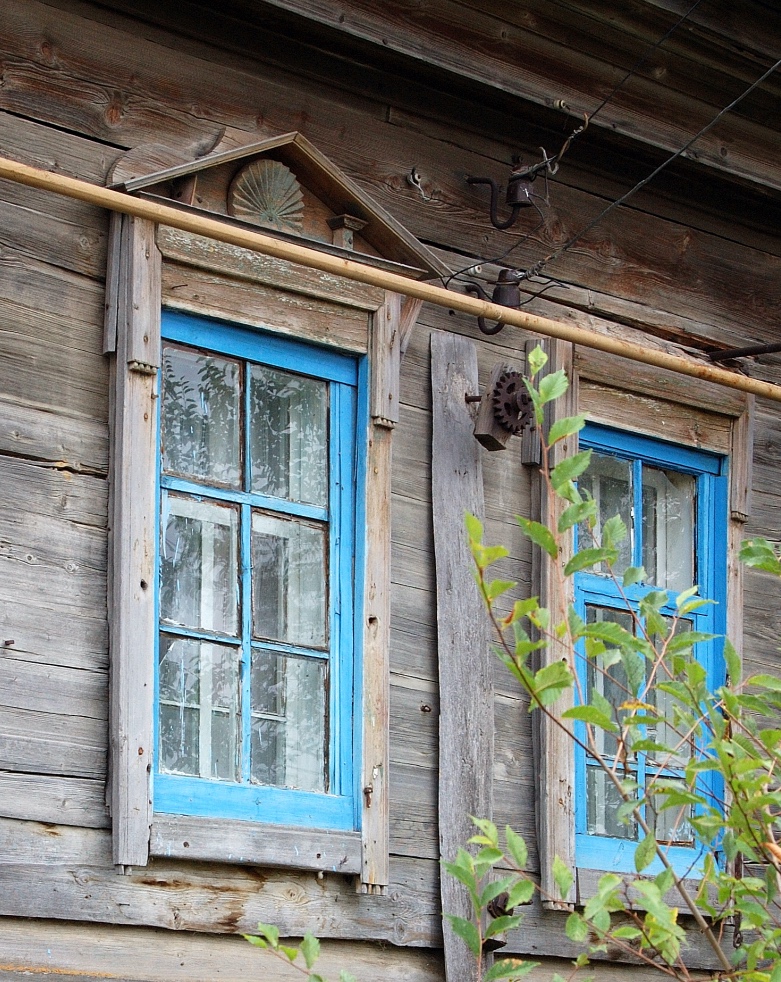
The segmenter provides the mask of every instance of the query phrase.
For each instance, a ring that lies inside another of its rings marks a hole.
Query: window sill
[[[584,906],[586,902],[597,894],[599,879],[609,871],[577,867],[576,878],[577,895],[576,906]],[[701,882],[698,877],[687,877],[682,881],[690,894],[696,894]],[[673,904],[682,908],[682,902],[676,888],[672,888],[664,897],[665,903]],[[646,877],[631,873],[622,873],[613,871],[619,876],[626,877],[630,876],[640,879],[653,879],[652,875]],[[632,900],[630,887],[630,906],[634,907]],[[684,914],[688,912],[681,910]]]
[[[160,858],[187,859],[248,865],[291,868],[351,874],[361,873],[361,833],[258,824],[234,820],[158,814],[152,820],[149,855]]]

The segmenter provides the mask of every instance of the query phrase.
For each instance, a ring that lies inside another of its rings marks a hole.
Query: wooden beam
[[[451,860],[474,832],[469,816],[492,818],[492,775],[494,748],[493,678],[489,619],[471,575],[472,564],[463,523],[466,511],[483,520],[484,504],[480,449],[473,436],[473,422],[464,396],[478,391],[477,352],[474,342],[458,336],[434,332],[431,337],[431,363],[433,414],[432,488],[437,594],[437,618],[440,706],[439,737],[439,804],[438,815],[441,858]],[[444,928],[446,975],[449,982],[469,982],[475,975],[474,957],[446,922]],[[469,919],[473,911],[466,890],[451,876],[443,874],[441,879],[442,911]]]
[[[154,202],[139,199],[63,175],[48,172],[0,157],[0,178],[86,201],[101,207],[204,236],[349,279],[372,285],[444,307],[517,327],[540,334],[614,354],[638,362],[668,369],[677,373],[714,382],[781,403],[781,386],[739,375],[707,363],[690,360],[611,337],[598,335],[585,329],[453,292],[431,284],[414,281],[398,274],[364,265],[355,261],[319,252],[315,249],[278,239],[266,234],[243,228],[237,228],[215,219],[185,212]]]

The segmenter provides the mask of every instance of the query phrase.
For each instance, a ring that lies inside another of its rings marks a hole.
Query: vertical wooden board
[[[390,292],[386,292],[384,305],[375,313],[372,330],[371,351],[372,380],[371,387],[371,417],[379,424],[392,427],[399,421],[400,353],[401,335],[401,296]]]
[[[160,341],[160,255],[155,245],[153,223],[130,219],[123,230],[123,286],[117,294],[125,303],[118,316],[112,467],[111,654],[110,734],[111,738],[111,806],[113,829],[114,862],[120,865],[146,865],[150,822],[149,780],[153,745],[153,660],[155,644],[154,593],[155,560],[157,375],[152,366],[159,363]]]
[[[574,888],[567,897],[561,897],[552,875],[553,860],[557,856],[574,871],[574,759],[572,739],[566,729],[556,725],[538,710],[533,716],[533,731],[537,788],[537,841],[540,864],[541,896],[551,898],[543,903],[553,909],[568,909],[574,901]],[[550,609],[553,624],[565,619],[570,596],[559,567],[534,546],[532,583],[542,606]],[[544,426],[548,429],[555,419],[571,415],[577,411],[577,386],[573,371],[572,346],[566,342],[552,340],[541,343],[550,357],[541,375],[564,369],[571,381],[567,394],[548,406]],[[550,527],[556,527],[560,513],[567,504],[559,499],[549,501],[542,473],[533,485],[533,518]],[[549,467],[554,467],[560,460],[577,452],[577,435],[556,444],[551,453]],[[546,665],[562,659],[572,660],[566,645],[552,642],[540,655]],[[554,707],[559,714],[568,707],[563,696]],[[565,563],[568,557],[566,553],[559,558],[559,564]]]
[[[437,598],[438,650],[440,695],[439,758],[439,814],[440,854],[450,860],[473,832],[469,815],[491,818],[494,733],[492,674],[489,621],[471,574],[472,563],[463,522],[466,511],[482,519],[484,510],[480,448],[473,436],[473,424],[464,396],[477,391],[478,375],[475,345],[469,339],[434,331],[431,337],[431,369],[433,404],[432,489]],[[464,944],[446,923],[444,928],[446,973],[449,982],[466,982],[474,977],[474,959]],[[442,875],[441,887],[443,911],[467,918],[472,911],[465,891],[452,876]]]
[[[389,798],[388,784],[389,762],[388,738],[390,721],[389,696],[391,516],[391,498],[390,487],[392,430],[372,425],[367,470],[366,525],[367,532],[364,607],[363,696],[363,768],[362,859],[361,892],[383,893],[389,882]]]
[[[730,464],[730,510],[732,519],[741,523],[748,521],[751,514],[751,495],[753,480],[753,457],[756,398],[748,395],[746,408],[743,413],[732,421],[732,442]]]

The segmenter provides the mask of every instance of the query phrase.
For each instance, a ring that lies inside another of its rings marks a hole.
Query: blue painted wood
[[[368,361],[253,330],[175,312],[163,312],[163,336],[167,340],[325,380],[329,383],[329,508],[320,508],[250,492],[248,468],[244,468],[242,490],[228,490],[169,475],[158,476],[159,495],[171,491],[240,505],[239,551],[240,634],[238,638],[161,624],[161,631],[170,635],[225,642],[241,647],[242,767],[240,783],[156,772],[153,777],[155,813],[234,818],[285,825],[343,830],[360,828],[360,650],[362,639],[355,611],[362,609],[363,536],[356,536],[356,518],[365,514],[363,498],[368,432]],[[326,794],[252,784],[250,778],[251,720],[250,711],[251,653],[259,648],[329,661],[328,790]],[[328,573],[329,633],[327,650],[252,639],[251,521],[254,508],[300,519],[328,523]],[[245,462],[250,459],[249,435],[245,424],[243,450]],[[244,419],[249,420],[249,390],[244,384]],[[156,761],[159,747],[158,716],[155,712]]]
[[[632,460],[634,488],[633,512],[637,517],[633,537],[632,560],[634,566],[642,566],[642,469],[645,464],[695,475],[697,500],[695,535],[695,576],[701,595],[717,602],[686,615],[695,630],[723,636],[726,627],[727,547],[728,499],[727,460],[721,456],[589,423],[580,434],[580,447]],[[575,760],[576,802],[575,826],[576,862],[579,867],[626,872],[633,872],[635,841],[587,834],[586,795],[587,756],[584,749],[577,748]],[[608,577],[585,571],[575,575],[575,604],[578,614],[585,620],[587,604],[620,610],[626,608],[618,586]],[[709,688],[715,689],[724,682],[723,637],[696,645],[695,655],[706,668]],[[679,874],[693,875],[702,861],[702,848],[673,846],[668,848],[668,857]],[[635,607],[645,593],[654,588],[651,583],[631,586],[624,591],[631,606]],[[724,787],[712,774],[702,776],[703,788],[720,801]],[[639,753],[637,763],[637,780],[644,787],[645,757]],[[669,591],[670,601],[662,612],[671,616],[675,613],[675,593]],[[586,659],[580,659],[579,666],[581,685],[586,686]],[[576,733],[584,740],[586,727],[577,723]],[[661,865],[655,862],[648,871],[651,875],[660,870]],[[670,776],[680,773],[671,767]]]

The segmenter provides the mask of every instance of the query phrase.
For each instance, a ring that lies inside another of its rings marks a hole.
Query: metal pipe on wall
[[[781,402],[781,386],[737,374],[710,364],[689,361],[683,357],[645,348],[638,344],[597,334],[588,330],[463,294],[366,265],[356,261],[319,252],[315,249],[275,238],[261,232],[228,225],[218,219],[190,213],[171,207],[0,157],[0,178],[73,198],[110,210],[134,216],[332,274],[472,315],[518,327],[524,330],[599,350],[638,362],[729,387]]]

